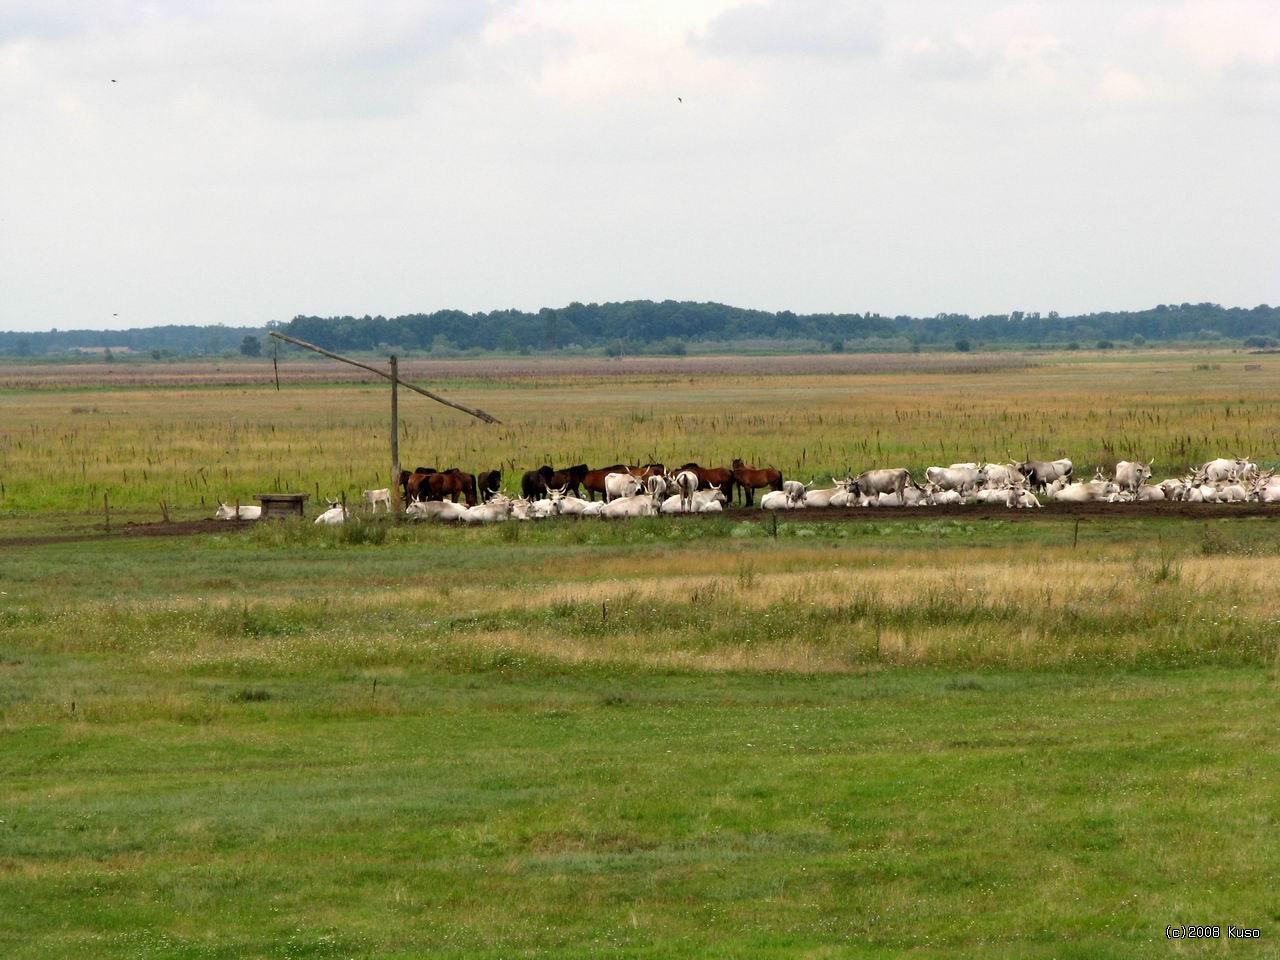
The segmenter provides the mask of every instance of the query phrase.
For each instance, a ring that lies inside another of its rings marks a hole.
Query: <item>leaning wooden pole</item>
[[[391,438],[391,471],[390,496],[394,515],[398,517],[402,509],[399,481],[400,472],[398,412],[398,358],[393,354],[389,359],[391,379],[391,420],[390,424]]]
[[[355,361],[302,340],[274,331],[268,331],[271,337],[312,351],[332,359],[358,367],[388,380],[392,379],[391,374],[375,367]],[[404,387],[435,401],[468,414],[487,423],[500,423],[498,419],[484,411],[449,400],[439,395],[406,381],[400,380],[399,384]]]

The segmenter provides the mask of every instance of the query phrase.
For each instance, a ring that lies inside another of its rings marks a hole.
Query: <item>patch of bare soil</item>
[[[102,524],[95,531],[5,538],[0,538],[0,547],[18,547],[70,542],[79,542],[138,537],[178,537],[243,530],[251,525],[253,521],[225,521],[209,519],[191,521],[144,523],[129,522],[121,525],[113,525],[109,532]]]

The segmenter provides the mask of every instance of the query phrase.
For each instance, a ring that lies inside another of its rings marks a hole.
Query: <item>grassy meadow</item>
[[[371,540],[299,523],[198,539],[49,544],[0,555],[5,604],[0,615],[0,946],[7,957],[771,956],[1135,957],[1167,955],[1166,923],[1235,922],[1276,933],[1273,868],[1280,856],[1276,690],[1280,628],[1271,587],[1280,566],[1270,521],[1221,521],[1210,538],[1194,523],[1092,527],[1075,548],[1059,523],[871,525],[784,524],[778,537],[725,520],[721,525],[453,529],[396,527]],[[1011,562],[1031,551],[1052,577]]]
[[[736,456],[805,480],[876,466],[920,466],[979,458],[1067,455],[1088,469],[1128,457],[1155,458],[1158,476],[1216,456],[1242,454],[1275,464],[1280,435],[1273,399],[1280,390],[1280,355],[1147,351],[1143,353],[935,355],[540,362],[486,366],[482,360],[406,366],[406,378],[417,377],[439,392],[491,412],[503,422],[489,427],[406,392],[401,404],[402,464],[503,470],[513,490],[520,472],[543,463],[642,461],[724,463]],[[0,371],[0,513],[99,513],[104,492],[116,506],[156,512],[161,499],[179,510],[207,510],[220,499],[249,501],[256,492],[288,490],[332,497],[388,483],[388,390],[385,384],[317,382],[316,376],[341,364],[284,363],[281,392],[273,389],[270,364],[232,364],[211,383],[191,369],[196,388],[176,385],[165,365],[131,365],[125,385],[98,385],[92,366]]]
[[[206,515],[213,500],[274,488],[355,492],[384,475],[386,389],[357,383],[249,384],[252,368],[200,386],[11,381],[0,396],[0,956],[16,958],[816,957],[1101,958],[1277,954],[1280,780],[1280,528],[1275,517],[1151,518],[976,520],[930,517],[849,523],[789,515],[776,527],[735,517],[455,527],[367,522],[329,529],[292,521],[183,537],[19,540],[31,534],[91,533],[104,488],[126,516],[156,520],[160,498],[184,516]],[[739,376],[673,361],[606,372],[534,364],[487,378],[429,369],[431,386],[503,418],[490,428],[405,400],[405,460],[467,466],[741,455],[804,476],[862,465],[1064,450],[1083,463],[1141,452],[1169,468],[1233,449],[1275,462],[1277,358],[1144,352],[1129,356],[860,358],[743,360]],[[1166,940],[1167,924],[1221,924],[1218,941]],[[1260,940],[1226,943],[1226,924],[1259,929]]]

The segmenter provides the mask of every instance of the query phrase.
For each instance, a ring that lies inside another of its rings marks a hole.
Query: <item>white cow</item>
[[[1250,462],[1248,458],[1217,458],[1203,464],[1197,472],[1201,477],[1211,482],[1226,481],[1238,477],[1249,477],[1257,472],[1256,464]]]
[[[1049,498],[1058,502],[1075,503],[1082,503],[1104,501],[1119,492],[1119,487],[1112,481],[1095,481],[1070,483],[1054,491],[1052,483],[1047,492]]]
[[[1160,485],[1148,485],[1144,484],[1138,488],[1135,494],[1135,499],[1139,502],[1146,502],[1163,501],[1167,499],[1164,488]]]
[[[447,500],[442,501],[417,501],[410,503],[406,509],[406,514],[413,519],[433,519],[443,521],[458,521],[464,519],[468,508],[464,505]]]
[[[362,495],[366,503],[370,506],[373,513],[377,512],[378,504],[384,504],[387,513],[391,513],[391,494],[388,488],[373,490],[366,490],[362,491]]]
[[[989,505],[1002,504],[1008,504],[1009,494],[1013,487],[1009,485],[990,486],[977,491],[975,498],[976,502]]]
[[[806,485],[799,481],[795,480],[787,480],[783,482],[782,491],[787,495],[793,506],[798,505],[804,505],[806,500]]]
[[[575,515],[579,516],[588,515],[588,509],[594,504],[598,506],[603,505],[598,501],[590,501],[574,496],[563,496],[558,499],[559,511],[561,515]]]
[[[1015,487],[1011,489],[1011,495],[1006,507],[1029,508],[1042,508],[1042,505],[1036,496],[1030,491],[1022,487]]]
[[[1151,478],[1151,465],[1154,460],[1146,462],[1121,460],[1117,463],[1115,473],[1115,482],[1124,490],[1134,493]]]
[[[872,495],[882,493],[893,493],[901,497],[902,493],[907,486],[916,486],[915,482],[907,468],[887,468],[867,471],[859,475],[855,481],[857,491],[863,495]]]
[[[940,490],[952,490],[964,493],[977,487],[980,481],[980,471],[978,467],[943,467],[933,466],[926,469],[926,479],[931,482]]]
[[[848,506],[848,495],[852,481],[848,479],[844,480],[838,480],[832,478],[833,487],[814,490],[805,490],[805,506],[813,507]]]
[[[314,522],[318,525],[339,525],[345,523],[348,518],[347,509],[336,500],[328,499],[329,509],[318,516]]]
[[[531,519],[544,519],[558,515],[562,512],[563,498],[552,495],[546,498],[530,502],[529,512]]]
[[[1273,476],[1264,476],[1254,483],[1254,492],[1257,499],[1263,502],[1271,503],[1280,502],[1280,479]]]
[[[646,494],[640,494],[613,498],[604,505],[601,516],[613,518],[655,516],[658,511],[652,497]]]
[[[1219,488],[1218,497],[1218,502],[1247,502],[1250,498],[1250,492],[1239,482],[1227,484]]]
[[[221,502],[214,515],[214,519],[225,520],[237,519],[242,520],[259,520],[261,515],[261,506],[243,506],[233,507]]]
[[[651,474],[643,481],[645,491],[653,498],[659,501],[666,496],[672,485],[672,481],[666,476],[655,474]]]
[[[688,470],[681,470],[675,477],[675,484],[683,512],[692,512],[694,495],[698,488],[699,482],[698,475]]]
[[[506,521],[511,511],[511,501],[506,497],[499,495],[482,504],[467,507],[461,519],[468,523],[489,523]]]
[[[978,466],[979,483],[989,486],[997,486],[1019,482],[1023,479],[1021,474],[1012,464],[1008,465],[989,463],[985,463]]]
[[[610,473],[605,476],[605,498],[607,502],[617,498],[629,498],[638,495],[643,487],[640,480],[628,473]]]
[[[1219,502],[1219,488],[1216,483],[1200,483],[1196,488],[1197,495],[1194,499],[1198,502]]]
[[[666,498],[660,505],[660,512],[665,514],[688,513],[721,512],[726,499],[722,491],[718,487],[714,486],[707,490],[697,491],[693,493],[689,503],[685,504],[682,495],[674,494]]]
[[[760,509],[774,511],[795,509],[804,507],[804,502],[794,502],[784,490],[766,492],[760,499]]]

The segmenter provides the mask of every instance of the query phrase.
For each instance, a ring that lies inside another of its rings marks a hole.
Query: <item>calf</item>
[[[391,513],[391,497],[389,488],[385,488],[374,490],[366,490],[362,491],[362,495],[366,503],[370,506],[373,513],[377,512],[378,504],[384,504],[387,513]]]

